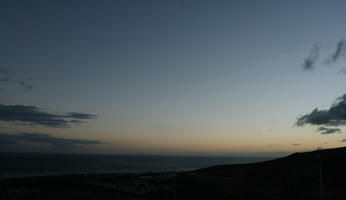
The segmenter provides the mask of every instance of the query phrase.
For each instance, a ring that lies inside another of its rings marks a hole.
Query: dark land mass
[[[249,164],[222,165],[186,172],[144,173],[118,174],[92,174],[58,175],[12,178],[0,178],[0,199],[70,199],[122,199],[126,200],[135,199],[216,199],[245,200],[278,199],[282,200],[315,199],[322,199],[335,200],[346,200],[346,147],[333,149],[321,150],[303,153],[296,153],[286,157],[274,160]]]

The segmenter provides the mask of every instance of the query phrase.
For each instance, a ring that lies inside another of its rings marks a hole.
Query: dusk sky
[[[89,153],[195,155],[264,155],[345,146],[346,136],[343,129],[346,122],[346,60],[346,1],[291,0],[243,1],[142,1],[138,0],[110,1],[0,1],[0,151],[70,152]]]

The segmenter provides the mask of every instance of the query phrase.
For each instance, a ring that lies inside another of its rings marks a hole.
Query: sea
[[[148,155],[111,155],[89,154],[69,154],[47,153],[0,153],[0,177],[25,176],[37,175],[60,174],[100,173],[128,173],[151,172],[175,172],[188,171],[212,166],[216,165],[231,164],[250,163],[263,161],[273,159],[272,157],[229,157],[225,156],[221,157],[215,156],[170,156]]]

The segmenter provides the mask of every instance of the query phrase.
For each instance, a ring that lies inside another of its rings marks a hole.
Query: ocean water
[[[187,171],[216,165],[225,164],[250,163],[273,159],[269,157],[229,157],[195,156],[158,156],[136,155],[106,155],[84,154],[62,154],[40,153],[0,153],[0,176],[21,176],[32,175],[55,174],[93,173],[116,173],[139,172],[150,172],[173,171]]]

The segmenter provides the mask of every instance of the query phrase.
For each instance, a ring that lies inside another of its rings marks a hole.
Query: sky
[[[295,0],[235,1],[202,1],[198,0],[164,1],[142,1],[138,0],[100,1],[5,1],[0,1],[0,151],[68,152],[89,153],[187,155],[266,155],[345,146],[346,137],[342,128],[346,123],[346,71],[346,28],[344,24],[346,5],[344,1]]]

